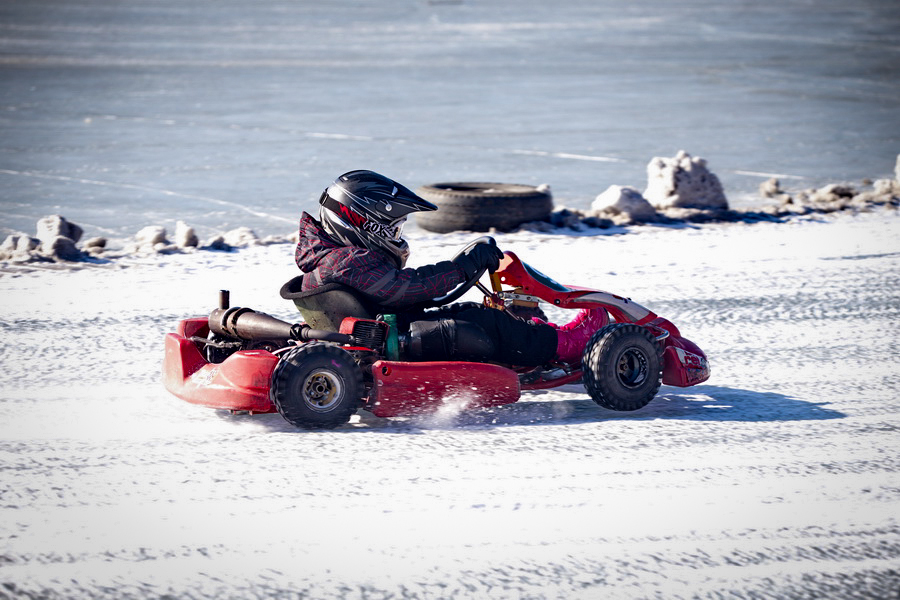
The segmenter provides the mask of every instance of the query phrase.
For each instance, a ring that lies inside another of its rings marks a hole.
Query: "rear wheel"
[[[623,323],[615,323],[603,327],[594,334],[584,350],[583,358],[585,387],[594,401],[601,406],[615,411],[632,411],[644,407],[654,398],[662,383],[662,349],[650,331],[638,325]]]
[[[329,429],[347,423],[352,415],[360,408],[365,390],[361,371],[351,356],[345,351],[333,345],[311,342],[284,353],[277,364],[272,377],[271,398],[279,413],[289,422],[296,426],[308,429]]]

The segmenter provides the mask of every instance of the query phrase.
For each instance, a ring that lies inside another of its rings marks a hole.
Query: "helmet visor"
[[[406,217],[404,217],[387,226],[383,226],[380,232],[381,235],[387,239],[393,241],[400,241],[402,238],[402,233],[403,227],[406,221]]]

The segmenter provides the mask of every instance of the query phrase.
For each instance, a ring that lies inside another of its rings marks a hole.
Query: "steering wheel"
[[[430,307],[435,307],[451,303],[457,300],[461,297],[474,286],[487,270],[487,267],[483,267],[466,280],[462,282],[455,288],[443,296],[434,298],[428,303]],[[483,236],[474,240],[457,252],[451,260],[455,260],[477,244],[488,244],[496,246],[496,242],[494,238],[490,236]]]

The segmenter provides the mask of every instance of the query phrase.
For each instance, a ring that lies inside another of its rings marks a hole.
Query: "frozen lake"
[[[84,226],[88,235],[126,236],[151,223],[171,226],[181,217],[202,234],[248,224],[260,235],[292,231],[301,209],[310,209],[321,190],[338,174],[354,168],[374,168],[413,187],[434,181],[475,180],[552,184],[557,204],[583,208],[611,183],[644,188],[646,165],[653,156],[672,156],[681,149],[706,158],[735,206],[751,203],[760,182],[777,174],[787,188],[890,176],[900,145],[900,4],[892,0],[855,2],[821,1],[690,2],[585,0],[537,1],[412,0],[303,2],[133,0],[129,2],[7,0],[0,7],[0,232],[32,231],[37,218],[57,212]]]

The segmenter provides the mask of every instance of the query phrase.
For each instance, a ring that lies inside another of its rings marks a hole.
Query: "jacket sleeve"
[[[358,290],[382,306],[398,309],[402,309],[445,294],[459,285],[464,279],[464,272],[451,261],[442,261],[435,264],[399,270],[381,260],[362,260],[368,256],[358,256],[333,272],[329,279],[343,283]]]

